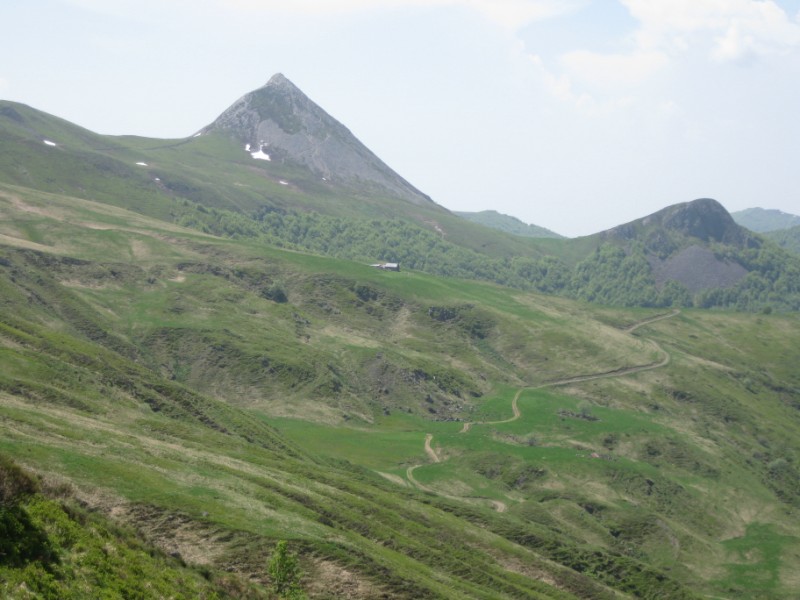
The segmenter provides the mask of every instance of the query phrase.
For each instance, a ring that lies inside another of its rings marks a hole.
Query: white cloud
[[[669,60],[665,53],[654,51],[647,52],[641,51],[636,51],[630,54],[603,54],[579,50],[567,53],[562,57],[561,62],[569,72],[583,81],[597,87],[604,88],[615,88],[639,84],[667,65]]]
[[[83,10],[118,18],[129,18],[133,16],[141,16],[148,13],[162,16],[167,9],[183,9],[192,8],[191,0],[169,0],[169,2],[153,2],[149,0],[116,0],[112,3],[105,0],[60,0],[65,4],[71,5]]]
[[[585,115],[594,116],[603,116],[618,110],[628,111],[641,103],[641,93],[648,81],[656,76],[669,65],[670,59],[665,53],[658,51],[643,51],[635,50],[630,53],[600,53],[583,50],[575,50],[563,54],[554,67],[548,68],[538,55],[528,55],[545,89],[556,99],[572,105]],[[670,111],[664,111],[658,108],[663,114],[668,115]]]
[[[553,96],[560,100],[575,104],[581,103],[581,99],[578,95],[574,93],[571,80],[567,75],[557,75],[548,70],[539,56],[535,55],[529,55],[530,60],[542,81],[546,90]],[[584,101],[588,100],[587,97]]]
[[[544,89],[553,97],[559,101],[572,106],[582,114],[593,116],[598,116],[606,114],[610,111],[623,105],[630,105],[631,98],[622,98],[609,101],[602,100],[576,85],[574,78],[565,73],[555,73],[548,69],[538,55],[529,55],[529,59]]]
[[[711,53],[712,58],[720,62],[725,62],[729,61],[742,62],[749,58],[759,55],[759,44],[755,37],[751,34],[745,33],[739,25],[735,24],[729,27],[725,34],[714,38],[715,45]]]
[[[708,55],[716,61],[735,61],[778,53],[784,53],[800,48],[800,23],[794,20],[772,0],[620,0],[641,25],[636,37],[640,50],[661,49],[672,52],[685,51],[696,45],[708,47]]]
[[[361,12],[372,10],[417,7],[425,8],[446,7],[466,7],[476,11],[495,23],[511,29],[518,29],[532,22],[564,14],[585,3],[586,0],[290,0],[217,0],[223,7],[269,12],[294,13],[310,16],[320,16]],[[75,0],[90,2],[94,0]]]
[[[289,1],[281,0],[219,0],[219,4],[225,7],[230,8],[267,12],[296,13],[307,15],[325,15],[341,13],[356,12],[377,8],[396,7],[404,4],[409,5],[425,5],[424,0],[409,0],[405,3],[400,0],[294,0]]]
[[[682,109],[680,105],[675,101],[671,99],[666,99],[661,102],[658,106],[658,110],[660,115],[667,118],[677,116],[682,113]]]
[[[637,104],[654,114],[677,116],[680,112],[673,109],[663,110],[670,102],[658,96],[670,87],[669,80],[709,63],[730,63],[747,64],[777,56],[800,52],[800,15],[794,20],[773,0],[617,0],[626,7],[637,23],[634,30],[626,36],[609,41],[619,49],[612,52],[599,52],[578,48],[566,52],[546,68],[538,56],[532,56],[545,87],[555,98],[574,105],[590,114],[604,114],[616,108],[628,108]]]
[[[535,21],[551,18],[571,11],[579,4],[573,0],[572,2],[551,0],[456,0],[455,4],[465,4],[477,10],[495,22],[512,29],[517,29]]]

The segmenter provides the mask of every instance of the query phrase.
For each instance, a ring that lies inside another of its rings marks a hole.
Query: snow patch
[[[250,152],[251,145],[249,143],[245,145],[245,150],[246,152]]]
[[[55,147],[57,144],[49,140],[46,139],[42,141],[44,144],[50,146]]]
[[[202,132],[199,132],[195,134],[191,137],[197,138],[195,137],[200,137],[202,134]]]
[[[136,165],[139,166],[148,166],[147,163],[143,162],[136,162]]]
[[[159,182],[161,181],[160,178],[156,177],[155,179],[154,177],[154,181]]]
[[[260,160],[272,161],[269,155],[263,151],[265,145],[263,142],[259,144],[258,151],[251,151],[248,143],[245,149],[250,153],[252,158]]]
[[[289,186],[288,182],[287,182],[283,180],[279,180],[279,184],[287,186],[288,184]]]

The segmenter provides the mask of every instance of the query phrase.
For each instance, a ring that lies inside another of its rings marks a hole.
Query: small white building
[[[370,266],[384,270],[395,271],[400,272],[400,267],[399,263],[377,263]]]

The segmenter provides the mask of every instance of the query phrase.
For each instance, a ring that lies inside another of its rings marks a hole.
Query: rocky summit
[[[301,164],[325,181],[364,188],[379,188],[397,197],[419,205],[433,204],[430,198],[418,190],[389,167],[362,143],[343,125],[323,110],[282,74],[276,74],[264,86],[241,97],[200,133],[224,132],[236,138],[247,150],[273,161]]]
[[[637,254],[646,258],[657,286],[661,288],[667,281],[674,281],[685,287],[691,294],[715,288],[723,289],[735,287],[748,275],[749,269],[733,256],[749,250],[758,251],[764,242],[757,235],[737,224],[729,213],[718,201],[707,197],[673,205],[652,214],[598,234],[598,239],[624,246],[628,255]]]
[[[672,205],[643,218],[614,228],[605,233],[609,237],[631,239],[643,231],[658,229],[682,236],[697,239],[707,243],[717,242],[742,247],[758,245],[758,239],[736,223],[729,213],[718,201],[708,198],[702,198],[693,201]]]

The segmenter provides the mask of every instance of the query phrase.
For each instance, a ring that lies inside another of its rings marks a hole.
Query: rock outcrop
[[[247,94],[238,100],[200,133],[223,132],[232,136],[245,147],[262,157],[267,155],[271,161],[289,162],[304,166],[321,179],[369,193],[385,193],[419,205],[433,205],[433,201],[396,173],[363,144],[343,125],[324,111],[282,74],[275,74],[264,87]]]

